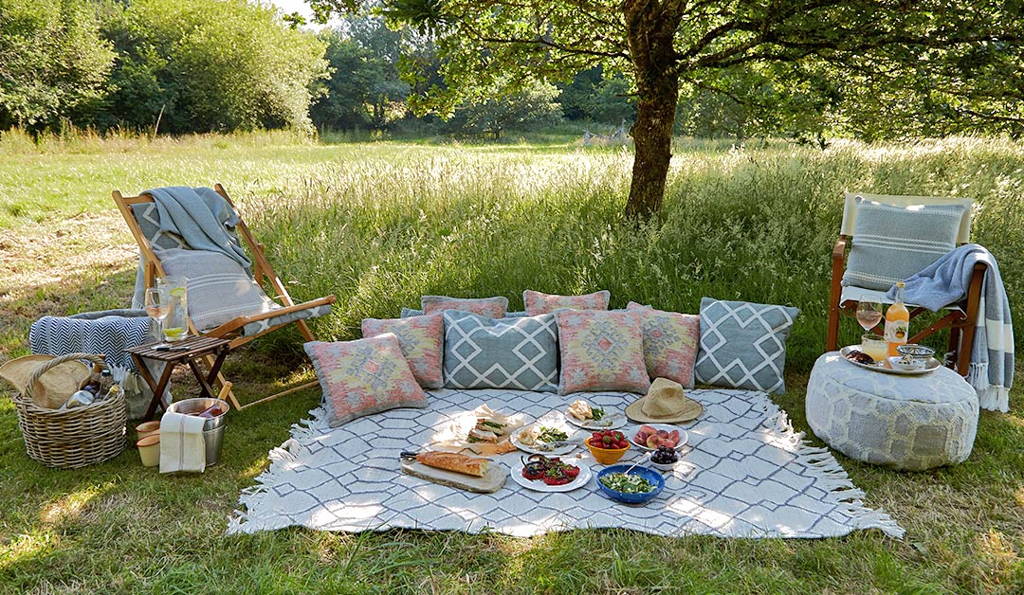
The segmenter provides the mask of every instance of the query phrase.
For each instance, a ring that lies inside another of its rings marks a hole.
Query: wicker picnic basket
[[[82,353],[72,353],[54,358],[39,365],[20,393],[13,397],[18,416],[19,426],[23,434],[28,456],[46,466],[65,469],[78,468],[108,460],[120,454],[125,446],[125,430],[127,418],[126,402],[123,391],[119,394],[90,405],[69,409],[49,409],[41,407],[34,402],[32,392],[37,380],[49,370],[65,362],[75,360],[86,360],[105,366],[104,356]]]

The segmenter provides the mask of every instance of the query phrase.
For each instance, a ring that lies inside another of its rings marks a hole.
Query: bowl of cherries
[[[594,432],[590,438],[586,439],[585,444],[592,454],[596,461],[604,465],[610,465],[615,463],[622,458],[622,457],[630,447],[630,443],[621,431],[613,430],[606,430],[604,431]]]
[[[661,446],[651,454],[651,466],[662,471],[671,471],[679,461],[678,453],[675,449],[665,446]]]

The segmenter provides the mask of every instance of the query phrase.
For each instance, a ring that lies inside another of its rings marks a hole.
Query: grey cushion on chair
[[[179,249],[159,251],[159,258],[169,277],[182,277],[187,279],[189,316],[199,331],[211,329],[240,316],[254,315],[280,308],[239,264],[222,254],[216,252]]]
[[[954,249],[966,206],[961,204],[925,204],[908,206],[888,204],[857,197],[857,217],[852,244],[842,284],[884,291],[889,289],[895,282],[910,277]]]

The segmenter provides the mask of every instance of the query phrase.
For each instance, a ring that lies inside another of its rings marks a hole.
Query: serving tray
[[[400,465],[403,473],[439,484],[479,493],[492,493],[498,491],[504,485],[509,473],[506,467],[496,462],[492,461],[483,477],[476,477],[456,472],[431,467],[414,460],[401,460]]]
[[[852,345],[841,348],[840,353],[844,360],[851,364],[859,367],[877,372],[899,375],[915,376],[929,373],[937,369],[942,366],[941,362],[933,357],[929,359],[925,367],[917,370],[905,370],[893,366],[891,360],[898,359],[898,356],[888,358],[880,362],[873,364],[864,364],[850,359],[846,356],[853,350],[860,350],[860,345]]]

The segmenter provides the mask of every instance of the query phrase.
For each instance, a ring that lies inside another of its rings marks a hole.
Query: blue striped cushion
[[[876,202],[857,197],[857,217],[851,249],[842,284],[881,291],[888,290],[895,282],[912,276],[955,248],[957,235],[966,205],[926,205],[900,206]]]

